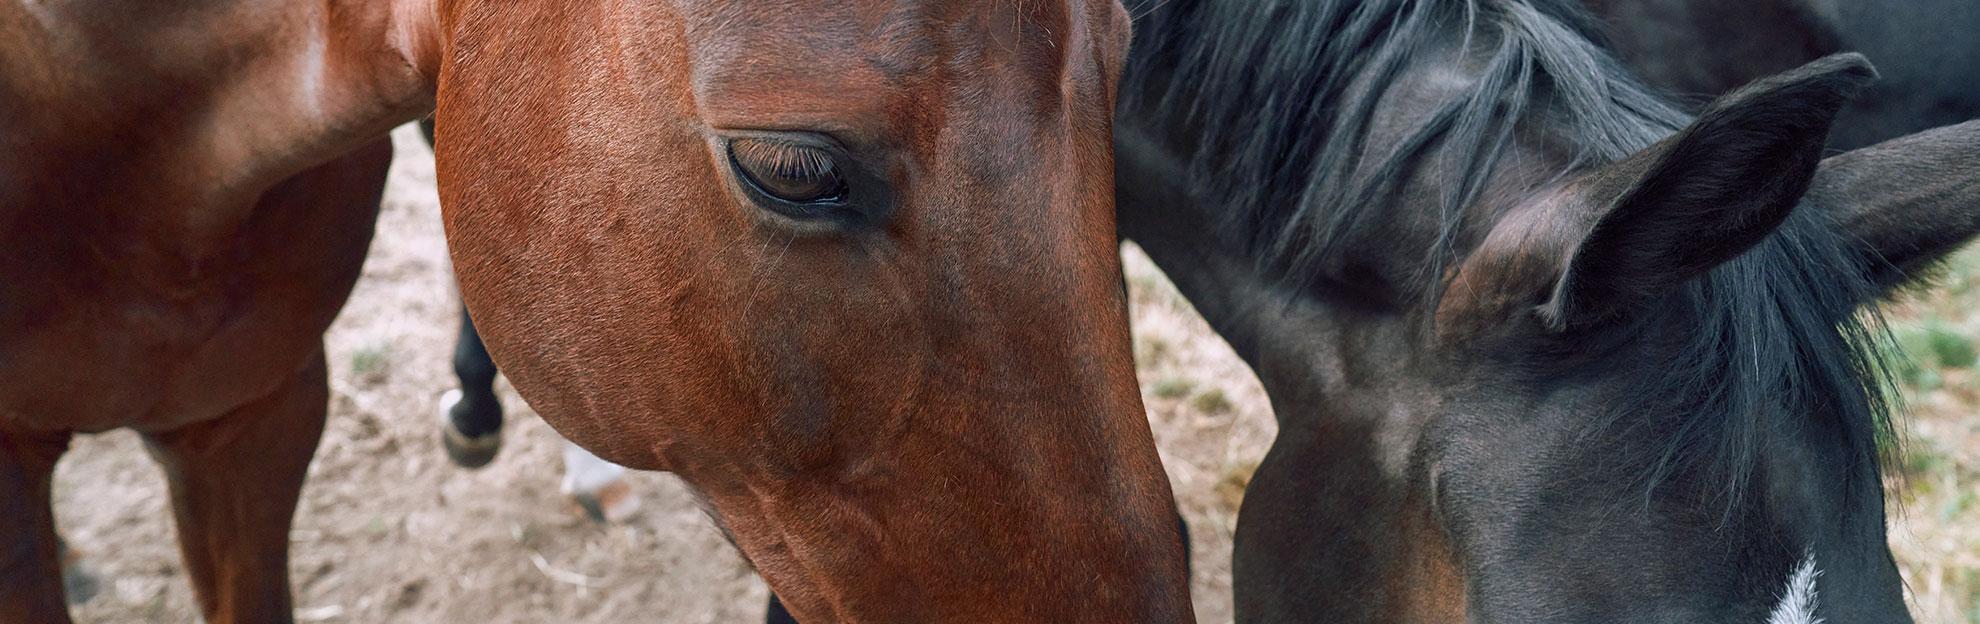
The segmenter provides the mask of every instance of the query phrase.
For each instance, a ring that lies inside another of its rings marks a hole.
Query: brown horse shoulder
[[[385,130],[430,106],[430,91],[416,69],[421,40],[407,36],[411,3],[136,3],[12,2],[0,6],[0,47],[10,61],[0,68],[0,99],[21,113],[0,120],[8,149],[0,157],[0,211],[8,225],[0,234],[11,254],[0,262],[0,336],[1,405],[8,418],[94,429],[128,425],[171,426],[258,396],[279,381],[220,373],[269,340],[292,352],[273,371],[292,371],[338,307],[361,259],[389,151],[375,143]],[[277,305],[270,293],[289,290],[303,297]]]

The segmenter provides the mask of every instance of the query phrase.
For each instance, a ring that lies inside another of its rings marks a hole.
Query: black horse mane
[[[1121,89],[1123,110],[1180,124],[1196,146],[1189,169],[1194,187],[1224,202],[1228,228],[1248,243],[1263,267],[1296,282],[1310,282],[1324,261],[1349,253],[1349,242],[1399,210],[1394,181],[1426,163],[1444,167],[1449,184],[1437,207],[1438,238],[1416,271],[1430,291],[1454,257],[1469,206],[1488,182],[1519,124],[1540,119],[1575,152],[1564,172],[1612,162],[1683,127],[1688,118],[1631,76],[1601,45],[1593,24],[1573,0],[1129,0],[1136,22],[1134,51]],[[1739,500],[1774,428],[1791,413],[1824,419],[1817,430],[1842,437],[1861,460],[1879,461],[1879,437],[1889,434],[1888,374],[1880,356],[1881,318],[1856,311],[1877,293],[1830,226],[1802,209],[1757,249],[1691,283],[1670,304],[1693,328],[1670,361],[1656,364],[1632,395],[1621,400],[1597,434],[1637,425],[1650,401],[1685,396],[1681,421],[1662,427],[1667,443],[1635,461],[1646,470],[1651,488],[1674,473],[1706,468],[1725,477],[1728,510]],[[1475,80],[1396,141],[1371,142],[1367,134],[1386,86],[1432,48],[1446,50],[1458,36]]]
[[[1564,124],[1558,131],[1581,151],[1575,165],[1614,161],[1672,133],[1686,122],[1682,114],[1628,75],[1607,53],[1589,42],[1595,30],[1572,0],[1294,0],[1239,2],[1191,0],[1140,0],[1129,5],[1137,16],[1134,50],[1122,89],[1123,108],[1174,114],[1201,143],[1192,160],[1200,184],[1228,202],[1235,225],[1268,264],[1295,274],[1344,249],[1368,211],[1352,209],[1382,199],[1399,173],[1426,159],[1440,159],[1459,176],[1443,203],[1447,225],[1458,226],[1457,210],[1471,202],[1492,173],[1517,123],[1546,103]],[[1468,92],[1450,99],[1393,146],[1370,146],[1366,133],[1391,80],[1456,32],[1472,46],[1494,45]],[[1457,232],[1447,227],[1435,253],[1447,252]]]

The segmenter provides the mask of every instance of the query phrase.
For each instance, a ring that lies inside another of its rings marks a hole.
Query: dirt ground
[[[450,465],[436,444],[436,397],[454,382],[449,369],[457,306],[439,222],[430,153],[407,127],[395,133],[400,153],[364,277],[328,338],[334,388],[330,420],[292,531],[292,569],[300,621],[500,624],[532,622],[760,622],[767,590],[729,548],[675,478],[664,474],[632,474],[645,505],[627,521],[605,527],[574,513],[558,491],[560,456],[555,435],[504,387],[511,414],[503,453],[491,467],[471,472]],[[1200,622],[1230,621],[1230,541],[1242,488],[1276,430],[1264,394],[1252,375],[1136,249],[1127,253],[1143,394],[1173,485],[1194,534],[1194,598]],[[96,598],[74,610],[79,622],[188,622],[197,613],[177,556],[161,476],[132,434],[112,433],[80,438],[57,472],[57,514],[63,530],[106,581]],[[1920,397],[1920,419],[1910,428],[1934,458],[1910,477],[1893,534],[1924,623],[1977,622],[1980,576],[1973,495],[1980,468],[1980,417],[1971,416],[1980,380],[1951,369]]]

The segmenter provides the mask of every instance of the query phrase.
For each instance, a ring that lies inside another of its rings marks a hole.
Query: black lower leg
[[[767,624],[797,624],[796,619],[788,612],[774,593],[770,597],[765,620]]]
[[[502,408],[493,390],[494,381],[498,371],[479,336],[465,308],[462,308],[459,336],[453,359],[454,371],[460,383],[461,401],[450,408],[449,418],[460,433],[471,438],[485,436],[499,432],[503,422]]]
[[[55,463],[67,445],[67,435],[45,437],[0,430],[0,623],[38,624],[68,622],[61,573],[60,543],[55,532],[50,504],[51,479]]]
[[[1176,509],[1176,515],[1177,529],[1178,529],[1185,557],[1184,557],[1186,568],[1190,567],[1190,558],[1192,553],[1191,536],[1188,525],[1179,509]]]
[[[62,564],[62,579],[67,602],[72,605],[88,602],[96,595],[100,587],[100,581],[83,563],[81,558],[68,548],[65,541],[58,541],[58,554]]]

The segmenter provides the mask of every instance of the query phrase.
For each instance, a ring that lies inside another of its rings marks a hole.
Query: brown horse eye
[[[740,176],[761,193],[783,201],[802,204],[838,201],[844,199],[846,186],[833,155],[822,148],[763,139],[736,139],[729,143],[729,155]]]

